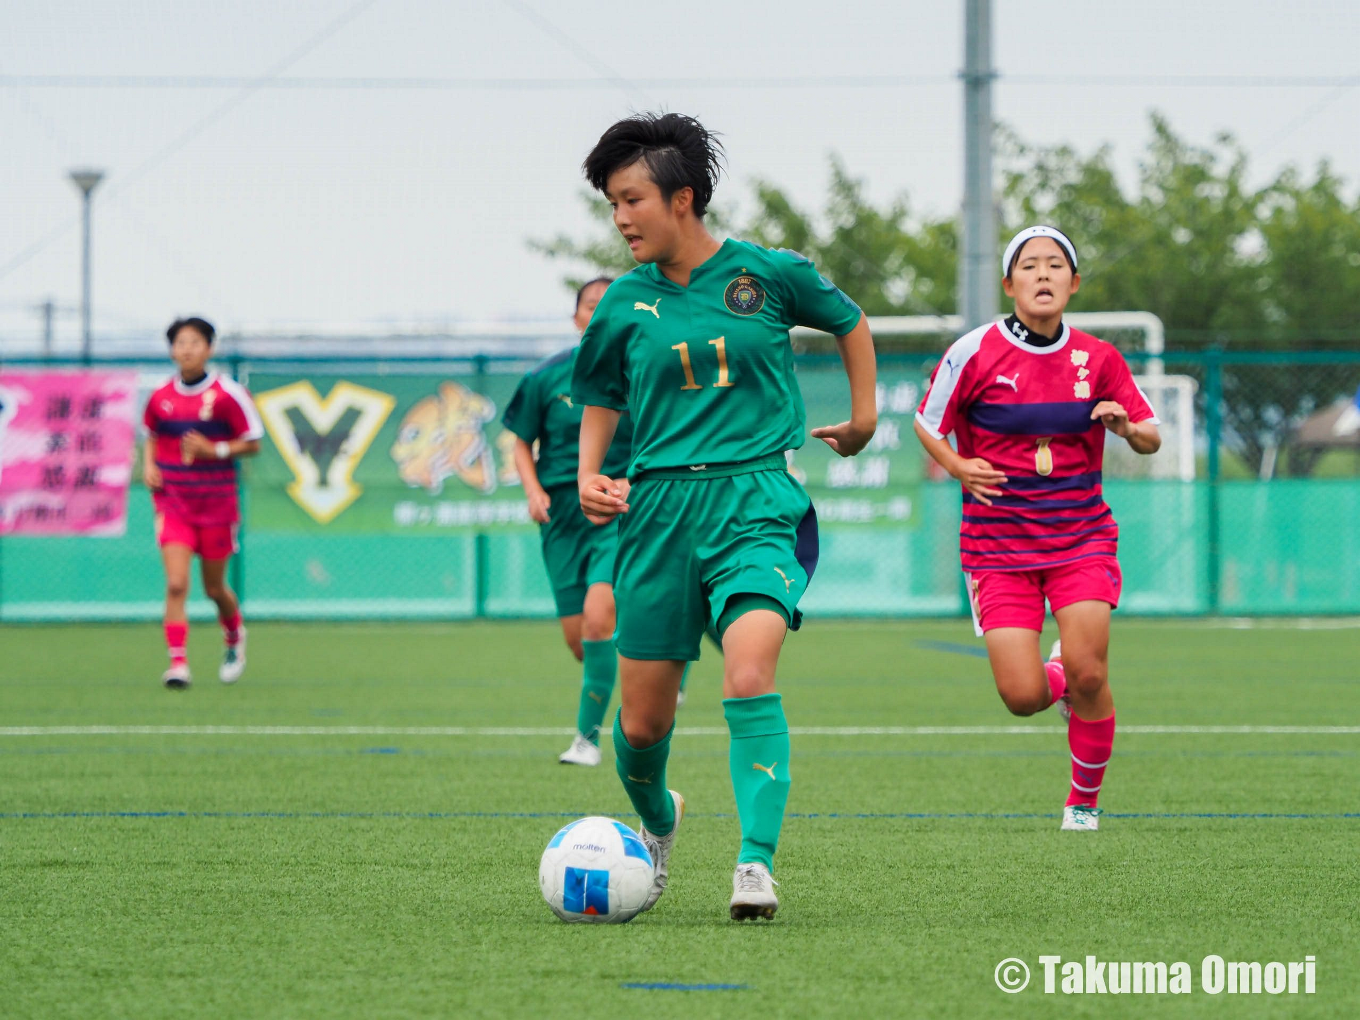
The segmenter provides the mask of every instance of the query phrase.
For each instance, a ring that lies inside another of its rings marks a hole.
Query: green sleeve
[[[628,389],[624,361],[626,334],[616,323],[609,291],[607,291],[585,331],[575,361],[571,383],[571,396],[574,403],[584,406],[599,406],[621,411],[626,409]]]
[[[502,417],[502,424],[524,442],[531,444],[540,438],[543,425],[543,404],[538,392],[537,375],[531,372],[525,375],[518,386]]]
[[[799,253],[784,248],[770,252],[783,287],[788,309],[794,324],[806,326],[840,336],[848,334],[859,322],[861,310],[848,296],[818,272],[814,264]]]

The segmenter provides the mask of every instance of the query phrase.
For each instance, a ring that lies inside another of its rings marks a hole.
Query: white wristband
[[[215,454],[217,459],[222,460],[230,458],[230,447],[228,442],[224,441],[218,441],[215,445]]]

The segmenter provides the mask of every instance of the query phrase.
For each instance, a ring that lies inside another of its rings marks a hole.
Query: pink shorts
[[[238,550],[236,524],[222,525],[195,525],[173,515],[157,513],[155,519],[157,539],[160,548],[173,544],[185,546],[205,560],[217,560],[226,559]]]
[[[1122,588],[1122,574],[1117,559],[1112,556],[1099,556],[1064,565],[1033,571],[988,571],[966,574],[976,629],[979,634],[996,628],[1013,627],[1042,631],[1045,615],[1045,599],[1054,612],[1077,602],[1089,600],[1102,601],[1116,608]]]

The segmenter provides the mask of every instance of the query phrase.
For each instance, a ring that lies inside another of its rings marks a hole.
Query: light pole
[[[91,214],[92,192],[104,177],[103,171],[91,169],[75,169],[70,172],[70,178],[82,192],[83,204],[82,302],[81,306],[82,324],[82,357],[85,362],[89,362],[92,350],[91,325]]]
[[[991,89],[995,73],[991,61],[991,0],[965,0],[965,68],[962,74],[965,94],[965,168],[964,225],[959,265],[959,311],[963,318],[963,330],[971,330],[996,318],[998,302],[996,282],[997,231],[992,178],[992,134]]]

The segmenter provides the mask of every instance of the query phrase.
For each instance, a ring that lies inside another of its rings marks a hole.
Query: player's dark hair
[[[694,118],[674,113],[641,113],[617,122],[607,129],[583,162],[584,175],[593,188],[603,193],[611,174],[641,161],[667,201],[677,191],[685,187],[693,189],[693,211],[698,218],[704,216],[723,167],[724,150],[717,137]]]
[[[610,276],[598,276],[584,282],[579,288],[576,294],[575,308],[579,310],[583,298],[586,291],[591,287],[598,284],[604,284],[606,287],[613,282],[615,278]]]
[[[186,318],[178,318],[168,327],[166,334],[168,342],[172,345],[178,333],[182,328],[191,327],[201,334],[211,347],[215,338],[215,328],[206,320],[200,317],[188,317]]]

